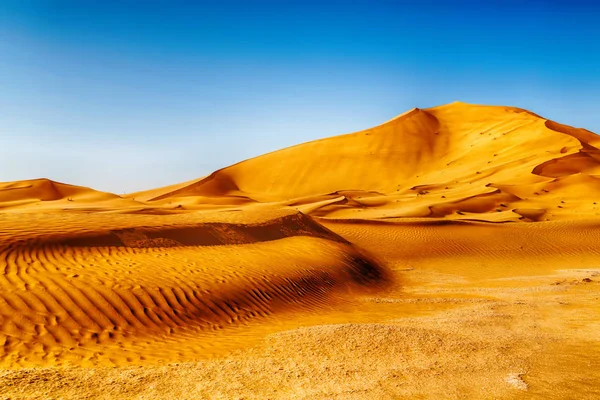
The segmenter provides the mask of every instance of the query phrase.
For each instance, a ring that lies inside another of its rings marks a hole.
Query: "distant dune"
[[[74,209],[84,209],[89,208],[99,210],[105,210],[117,208],[125,208],[135,206],[134,202],[126,200],[115,194],[97,191],[89,188],[62,183],[43,178],[29,180],[0,183],[0,211],[44,211]]]
[[[108,200],[118,198],[118,196],[110,193],[99,192],[89,188],[71,185],[52,181],[48,179],[31,179],[33,180],[18,181],[14,182],[0,183],[0,203],[19,202],[56,201],[63,200],[84,199],[92,201],[97,201]]]

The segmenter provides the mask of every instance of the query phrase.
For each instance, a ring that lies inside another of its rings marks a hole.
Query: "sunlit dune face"
[[[600,171],[599,139],[596,134],[556,123],[524,110],[508,107],[477,106],[461,103],[451,104],[424,110],[414,109],[374,128],[359,132],[303,144],[253,158],[215,172],[207,177],[171,190],[154,191],[149,203],[156,207],[178,204],[189,209],[253,204],[257,202],[279,202],[318,217],[363,219],[422,218],[473,219],[485,221],[539,221],[590,217],[598,215],[596,181]]]

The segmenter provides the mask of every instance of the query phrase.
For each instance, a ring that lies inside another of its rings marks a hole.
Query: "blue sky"
[[[519,106],[560,122],[600,132],[600,3],[592,1],[311,1],[52,1],[0,0],[0,182],[41,177],[121,193],[157,187],[196,178],[238,161],[301,142],[372,127],[415,106],[424,108],[456,101]]]

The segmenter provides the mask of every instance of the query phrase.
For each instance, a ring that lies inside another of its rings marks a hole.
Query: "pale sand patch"
[[[528,386],[524,380],[523,379],[523,375],[524,377],[525,373],[510,373],[505,379],[505,381],[517,389],[525,391],[528,390]]]

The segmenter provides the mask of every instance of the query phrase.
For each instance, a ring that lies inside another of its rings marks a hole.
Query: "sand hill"
[[[541,220],[598,214],[599,210],[594,203],[600,193],[596,175],[600,174],[600,137],[583,129],[576,129],[547,120],[526,110],[510,107],[479,106],[462,103],[453,104],[427,109],[413,109],[377,127],[351,134],[333,137],[299,145],[247,160],[215,172],[202,180],[150,199],[155,201],[193,197],[231,199],[231,204],[239,204],[241,200],[266,202],[283,201],[313,215],[342,218],[443,217],[491,220]],[[581,184],[589,186],[587,190],[581,191]]]
[[[88,188],[61,183],[52,181],[48,179],[35,179],[29,180],[12,182],[0,183],[0,202],[4,203],[15,202],[30,202],[86,199],[92,201],[98,201],[117,198],[118,196],[112,194],[100,192]]]
[[[0,183],[0,211],[25,211],[40,212],[68,210],[72,209],[105,211],[111,209],[119,209],[140,206],[131,200],[126,200],[115,194],[97,191],[89,188],[62,183],[43,178],[39,179]]]

